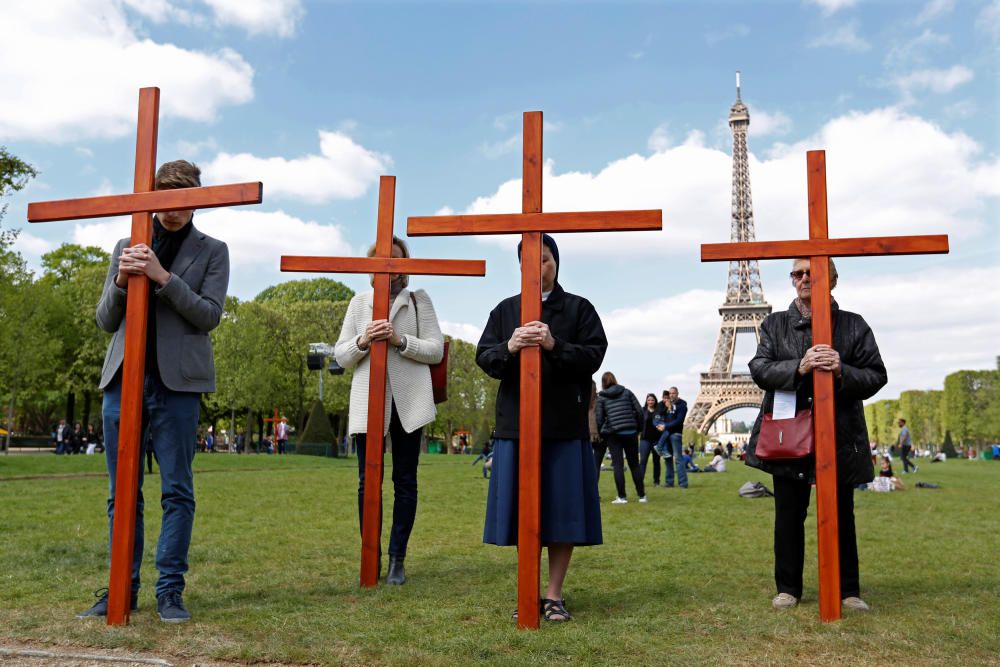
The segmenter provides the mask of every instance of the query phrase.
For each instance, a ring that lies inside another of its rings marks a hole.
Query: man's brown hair
[[[156,173],[154,186],[154,190],[162,190],[197,187],[201,187],[200,174],[200,169],[194,164],[184,160],[175,160],[161,165]]]

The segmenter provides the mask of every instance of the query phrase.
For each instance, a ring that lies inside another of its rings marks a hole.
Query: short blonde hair
[[[156,172],[154,186],[154,190],[164,190],[197,187],[201,187],[200,174],[200,169],[194,164],[184,160],[176,160],[162,164]]]
[[[399,247],[404,258],[410,258],[410,252],[407,245],[404,240],[394,235],[392,239],[392,245]],[[408,287],[409,283],[409,275],[405,274],[400,274],[403,288]],[[367,257],[374,257],[376,250],[376,244],[372,244],[367,251]],[[374,284],[374,275],[370,275],[370,283]]]

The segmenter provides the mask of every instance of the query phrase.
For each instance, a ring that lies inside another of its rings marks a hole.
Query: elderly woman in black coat
[[[853,498],[854,487],[874,479],[862,401],[874,395],[887,381],[887,374],[871,329],[860,315],[840,310],[836,302],[832,302],[833,345],[812,345],[810,260],[796,259],[790,275],[798,296],[786,311],[772,313],[762,323],[760,341],[756,354],[749,364],[754,381],[766,392],[761,411],[753,427],[747,451],[746,464],[772,474],[775,494],[775,521],[774,538],[776,595],[771,603],[777,609],[794,607],[802,597],[804,553],[804,525],[815,475],[815,458],[811,455],[803,459],[772,461],[761,460],[756,455],[763,413],[773,411],[775,391],[795,392],[796,411],[811,407],[813,390],[812,373],[816,369],[832,372],[835,378],[837,484],[841,595],[844,608],[867,611],[868,606],[860,597],[859,569]],[[831,289],[837,285],[837,274],[835,265],[830,261]]]
[[[541,347],[541,543],[548,547],[549,579],[546,595],[542,600],[544,619],[551,621],[570,621],[561,590],[575,547],[602,544],[602,532],[597,476],[592,455],[588,415],[593,374],[600,368],[608,343],[599,317],[589,300],[564,291],[557,281],[559,256],[555,240],[544,234],[542,254],[542,320],[520,325],[521,295],[507,298],[493,309],[477,348],[477,364],[490,376],[501,380],[497,396],[493,470],[490,478],[483,542],[504,547],[518,544],[518,469],[520,350],[536,346]]]

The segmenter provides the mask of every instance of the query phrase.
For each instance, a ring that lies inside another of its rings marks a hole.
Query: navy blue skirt
[[[603,543],[597,472],[590,443],[585,440],[544,440],[542,444],[541,469],[541,541],[542,545],[567,543],[579,546],[597,545]],[[494,453],[488,493],[483,542],[500,546],[514,546],[518,541],[518,440],[496,439],[494,445]]]

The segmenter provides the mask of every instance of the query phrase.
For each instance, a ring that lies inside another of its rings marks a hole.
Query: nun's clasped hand
[[[540,346],[544,349],[548,351],[552,350],[556,341],[552,336],[547,324],[540,321],[532,321],[514,330],[507,344],[509,350],[512,354],[517,352],[526,347]]]

